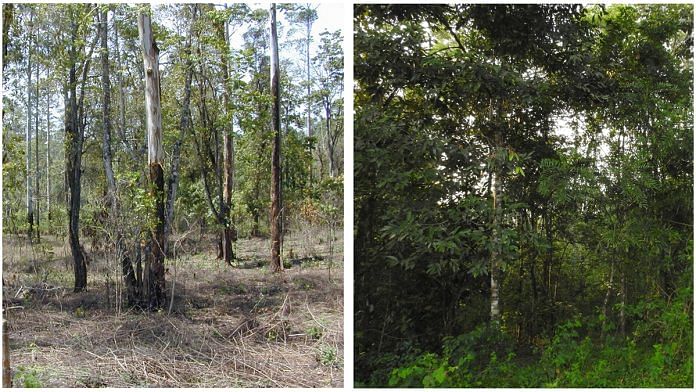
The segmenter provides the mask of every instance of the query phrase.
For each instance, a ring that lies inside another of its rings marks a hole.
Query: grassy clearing
[[[236,246],[240,261],[236,267],[230,267],[215,259],[215,246],[208,246],[209,251],[167,260],[167,289],[170,295],[174,281],[174,299],[170,309],[154,313],[119,308],[118,268],[110,257],[93,255],[89,268],[88,292],[72,293],[72,270],[69,263],[67,248],[59,238],[43,238],[43,245],[30,247],[17,238],[5,236],[3,240],[3,292],[10,332],[11,362],[14,386],[69,387],[339,387],[343,385],[343,304],[342,239],[338,238],[330,280],[327,244],[319,244],[310,250],[313,254],[295,251],[298,257],[317,256],[321,261],[296,266],[277,276],[269,273],[266,267],[267,257],[268,241],[260,239],[240,240]],[[285,244],[300,249],[303,238],[290,238]]]

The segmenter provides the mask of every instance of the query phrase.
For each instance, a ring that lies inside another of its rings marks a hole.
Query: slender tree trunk
[[[180,117],[180,129],[179,136],[173,147],[171,176],[168,181],[165,218],[165,244],[168,248],[169,241],[167,237],[171,234],[174,214],[174,204],[177,192],[179,180],[179,172],[181,148],[186,132],[188,132],[192,122],[190,109],[191,87],[193,75],[193,63],[191,57],[191,50],[193,31],[196,18],[196,7],[191,6],[192,16],[187,41],[184,51],[185,63],[184,62],[185,72],[184,95]],[[166,253],[169,254],[169,249],[166,249]]]
[[[231,265],[234,260],[232,242],[234,238],[234,228],[231,223],[231,218],[230,214],[232,206],[233,178],[232,172],[234,163],[233,146],[233,116],[230,98],[230,90],[229,79],[230,77],[228,63],[229,48],[226,30],[226,23],[222,22],[217,26],[219,38],[224,45],[221,55],[221,63],[224,80],[223,96],[225,111],[227,119],[223,128],[223,193],[223,201],[219,209],[224,221],[222,248],[223,258],[225,262]]]
[[[41,233],[40,232],[40,165],[39,142],[39,82],[40,72],[39,65],[37,62],[36,69],[36,83],[35,98],[34,102],[35,106],[34,120],[35,130],[35,188],[34,200],[35,210],[36,236],[37,242],[40,242]]]
[[[532,319],[531,324],[530,337],[535,337],[538,323],[537,307],[538,301],[538,291],[536,275],[536,260],[538,253],[535,245],[531,245],[530,248],[533,252],[530,258],[530,275],[532,294],[531,315]],[[530,223],[531,233],[536,236],[537,228],[537,218],[533,210],[530,213]]]
[[[493,206],[492,238],[493,244],[491,255],[490,270],[490,288],[491,292],[490,307],[490,316],[491,322],[498,322],[500,318],[499,300],[498,271],[500,263],[499,244],[500,238],[499,217],[498,217],[500,208],[498,192],[499,194],[498,184],[497,163],[495,163],[496,167],[493,170],[491,177],[491,191]]]
[[[51,139],[50,116],[50,105],[51,95],[50,88],[47,86],[46,101],[46,173],[46,195],[47,201],[46,205],[48,224],[48,232],[50,235],[51,229],[52,216],[51,207],[51,175],[50,171],[51,163]]]
[[[306,121],[307,127],[307,133],[308,137],[313,137],[313,133],[311,121],[311,79],[310,64],[311,66],[310,57],[311,31],[312,23],[310,15],[308,13],[306,23],[306,64],[307,86],[307,99],[306,97],[307,111]],[[307,7],[309,8],[309,4]]]
[[[312,24],[311,17],[308,13],[306,23],[306,64],[307,86],[307,95],[306,99],[307,111],[306,117],[307,135],[309,138],[313,137],[313,131],[311,121],[311,75],[310,68],[311,64],[310,59],[311,30]],[[309,164],[309,184],[311,187],[313,180],[313,161],[314,151],[310,151],[311,158]],[[309,5],[307,5],[308,9]]]
[[[555,314],[553,308],[554,301],[552,298],[552,281],[551,277],[552,273],[553,259],[554,250],[553,246],[553,229],[549,203],[547,203],[543,210],[543,221],[547,244],[547,248],[543,263],[543,282],[542,287],[544,296],[542,300],[544,305],[543,314],[544,319],[548,328],[553,328],[555,321]]]
[[[104,163],[109,202],[113,210],[116,204],[116,183],[112,163],[111,140],[111,125],[110,112],[111,100],[110,91],[111,87],[110,82],[110,73],[108,43],[108,11],[104,10],[101,13],[100,30],[102,77],[102,112],[103,132],[102,155]]]
[[[126,122],[125,113],[126,101],[122,73],[120,68],[121,64],[120,51],[120,43],[118,33],[117,24],[114,23],[113,33],[114,37],[116,51],[115,52],[115,60],[118,65],[116,75],[118,85],[119,99],[119,113],[118,130],[121,142],[133,162],[137,162],[138,159],[133,148],[127,139],[126,128]]]
[[[79,222],[81,195],[81,163],[84,132],[78,112],[77,93],[77,53],[83,49],[77,48],[78,32],[77,21],[73,18],[71,25],[72,30],[71,65],[69,72],[68,102],[66,106],[65,123],[65,132],[67,140],[66,167],[68,191],[69,240],[71,251],[73,256],[75,280],[74,291],[78,292],[86,290],[87,280],[87,273],[85,256],[79,238]],[[84,84],[89,66],[89,56],[83,66],[83,81],[80,102],[84,96]]]
[[[627,294],[626,273],[624,268],[620,268],[621,274],[620,285],[621,283],[621,305],[619,315],[619,328],[621,336],[624,337],[626,336],[626,318],[625,311],[627,300]]]
[[[29,44],[27,48],[27,109],[26,152],[26,173],[27,177],[26,182],[26,189],[27,193],[26,197],[28,232],[28,238],[31,243],[33,236],[34,215],[33,204],[31,168],[32,151],[31,147],[32,129],[31,125],[32,113],[32,103],[31,99],[32,95],[32,51],[31,38],[33,31],[33,11],[30,11],[29,28],[28,35],[29,33]]]
[[[138,17],[138,25],[142,51],[145,74],[145,98],[147,118],[148,144],[148,161],[150,176],[150,193],[155,202],[155,226],[152,231],[151,253],[149,263],[144,272],[145,290],[147,298],[147,305],[149,309],[158,309],[165,305],[164,246],[164,186],[162,132],[162,123],[160,99],[159,52],[154,40],[149,13],[140,13]]]
[[[274,134],[274,141],[272,153],[272,175],[271,198],[271,265],[274,272],[279,272],[283,270],[283,265],[280,258],[281,236],[282,234],[280,216],[281,209],[280,200],[281,187],[280,178],[281,169],[280,166],[280,149],[281,139],[280,116],[280,71],[278,53],[278,47],[276,25],[276,8],[275,3],[272,3],[270,8],[271,62],[271,88],[272,108],[271,112],[272,116],[272,127]]]
[[[601,331],[601,337],[603,338],[605,333],[605,329],[606,323],[608,316],[608,305],[613,286],[614,274],[614,259],[612,258],[610,269],[610,273],[609,280],[606,293],[603,301],[602,314],[603,315]]]
[[[2,355],[3,370],[2,383],[3,388],[12,388],[12,382],[10,362],[9,334],[7,321],[3,316],[2,329],[2,344],[3,348]]]
[[[123,282],[126,289],[126,300],[129,305],[134,305],[137,300],[136,279],[131,261],[127,256],[126,248],[119,223],[120,208],[114,172],[112,163],[113,159],[111,147],[111,93],[109,56],[108,43],[108,10],[102,10],[100,17],[100,35],[102,78],[102,112],[103,132],[102,155],[107,183],[107,194],[111,220],[116,223],[115,243],[116,256],[121,266]]]
[[[333,142],[331,130],[332,119],[331,112],[331,104],[330,100],[327,96],[325,100],[326,130],[326,144],[328,156],[329,164],[329,175],[332,179],[335,175],[336,166],[335,168],[334,150],[335,146]]]

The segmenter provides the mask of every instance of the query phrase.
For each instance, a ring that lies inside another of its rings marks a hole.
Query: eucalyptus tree
[[[151,231],[150,254],[146,259],[143,278],[143,294],[146,305],[149,309],[158,309],[164,305],[165,297],[165,273],[164,262],[165,258],[164,247],[165,240],[164,231],[165,218],[164,203],[164,179],[162,135],[162,118],[160,98],[160,90],[159,51],[154,38],[151,23],[151,18],[147,10],[142,10],[138,16],[138,28],[141,42],[143,65],[145,72],[145,98],[147,119],[148,149],[148,162],[150,177],[150,196],[154,201],[154,211]]]
[[[321,41],[318,52],[314,59],[313,58],[317,75],[316,81],[317,87],[315,95],[321,103],[324,113],[324,131],[322,137],[324,141],[329,168],[328,172],[330,177],[337,175],[338,166],[337,162],[338,158],[336,149],[343,136],[343,70],[344,64],[342,46],[342,36],[340,31],[330,32],[326,31],[321,33]]]

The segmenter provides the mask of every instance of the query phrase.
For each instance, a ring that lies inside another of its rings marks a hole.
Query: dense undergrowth
[[[360,386],[430,387],[692,387],[693,195],[693,5],[467,4],[359,4],[354,11],[355,137],[354,181],[355,241],[355,377]]]
[[[368,385],[387,385],[391,387],[649,387],[693,387],[692,288],[681,290],[673,300],[654,299],[642,302],[629,310],[635,315],[652,315],[636,324],[634,331],[629,336],[621,337],[613,330],[601,337],[602,317],[575,318],[560,325],[546,346],[523,347],[516,345],[513,337],[499,326],[482,324],[471,332],[455,337],[444,338],[440,353],[421,352],[417,349],[405,347],[404,355],[392,354],[376,359],[384,371],[374,372]]]

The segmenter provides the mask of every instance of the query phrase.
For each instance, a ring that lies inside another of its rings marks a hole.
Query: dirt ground
[[[40,245],[29,246],[25,239],[3,235],[3,305],[9,325],[13,386],[68,387],[339,387],[343,385],[343,249],[339,231],[331,264],[328,244],[319,240],[308,246],[299,238],[286,240],[285,250],[292,248],[294,257],[304,259],[277,276],[267,269],[268,239],[241,239],[236,246],[240,262],[233,268],[215,259],[213,242],[195,248],[210,249],[166,261],[168,299],[174,285],[174,300],[170,308],[153,313],[119,307],[120,288],[117,263],[108,256],[92,255],[88,273],[88,292],[72,293],[73,278],[68,248],[62,239],[43,237]]]

